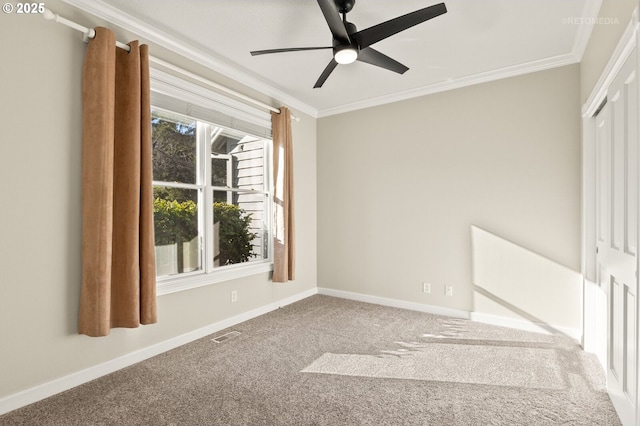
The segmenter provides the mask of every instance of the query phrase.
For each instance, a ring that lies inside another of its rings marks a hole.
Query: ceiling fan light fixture
[[[358,56],[358,51],[350,46],[339,50],[336,50],[334,54],[334,58],[338,64],[350,64],[356,61]]]

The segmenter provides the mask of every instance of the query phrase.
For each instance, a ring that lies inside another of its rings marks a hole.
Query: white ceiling
[[[189,45],[208,56],[228,75],[241,81],[260,81],[259,88],[266,87],[270,95],[281,93],[311,115],[323,116],[527,72],[578,62],[584,50],[602,0],[444,0],[449,12],[398,34],[371,46],[411,68],[401,75],[363,63],[339,65],[321,89],[312,87],[332,56],[331,50],[284,53],[252,57],[248,51],[275,48],[331,45],[331,34],[316,0],[106,0],[92,2],[111,6],[136,25],[152,27],[154,32]],[[357,0],[354,8],[347,19],[361,29],[437,3],[442,0]]]

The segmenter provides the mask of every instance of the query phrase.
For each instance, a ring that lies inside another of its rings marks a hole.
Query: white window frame
[[[273,187],[271,172],[272,146],[270,132],[270,114],[262,111],[157,69],[151,67],[152,108],[186,116],[197,121],[197,176],[195,184],[188,184],[154,181],[154,185],[198,189],[201,195],[203,206],[213,205],[213,190],[265,194],[264,216],[263,220],[267,228],[266,243],[268,257],[264,259],[224,266],[214,267],[213,252],[214,252],[213,227],[204,225],[213,222],[213,209],[198,209],[199,219],[201,270],[157,278],[157,295],[163,295],[272,271],[273,267],[272,197]],[[258,128],[269,129],[269,134],[256,134],[245,128],[236,129],[242,132],[264,139],[264,191],[255,191],[215,186],[211,182],[211,136],[205,131],[205,127],[210,125],[233,129],[234,119],[242,120],[244,123],[255,124]],[[190,113],[195,107],[200,111],[210,111],[215,114],[224,114],[231,118],[231,127],[226,123],[218,123]],[[163,95],[164,99],[171,98],[176,100],[175,106],[166,104],[156,105],[153,100],[154,92]]]

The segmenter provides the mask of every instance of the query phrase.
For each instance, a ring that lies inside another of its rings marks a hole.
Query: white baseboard
[[[579,329],[554,326],[548,326],[527,321],[431,305],[325,288],[314,288],[289,297],[240,314],[215,323],[97,365],[8,396],[0,398],[0,415],[4,414],[75,387],[170,350],[230,327],[317,294],[416,311],[457,318],[468,319],[480,322],[528,331],[540,332],[549,334],[554,330],[559,334],[568,336],[580,341],[581,333]]]
[[[97,365],[5,397],[0,399],[0,415],[4,414],[67,390],[165,352],[219,331],[275,310],[311,296],[317,293],[318,289],[314,288],[289,297],[237,315],[215,323],[156,344],[119,357]]]
[[[324,288],[318,288],[318,294],[358,301],[386,306],[440,315],[458,318],[469,319],[469,312],[462,310],[455,309],[437,306],[381,297],[368,295],[364,294]]]
[[[467,311],[393,299],[325,288],[318,288],[318,294],[381,305],[423,312],[427,313],[471,320],[484,323],[526,331],[530,331],[548,334],[553,334],[564,335],[581,342],[581,330],[577,329],[559,326],[534,323],[523,319],[517,319],[481,313]]]
[[[516,329],[526,331],[538,332],[538,333],[554,335],[564,335],[580,342],[582,338],[582,334],[580,329],[561,326],[536,323],[522,319],[518,319],[475,312],[471,312],[470,317],[471,320],[483,323]]]

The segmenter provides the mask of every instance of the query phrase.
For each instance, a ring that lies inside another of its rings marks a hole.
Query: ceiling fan
[[[275,53],[327,49],[333,49],[333,57],[316,82],[313,88],[320,88],[338,64],[350,64],[357,60],[387,69],[403,75],[409,68],[369,46],[395,34],[447,12],[445,4],[441,3],[406,14],[360,31],[358,31],[355,25],[346,20],[346,14],[352,10],[356,0],[317,0],[333,37],[333,46],[288,48],[251,51],[252,56]]]

